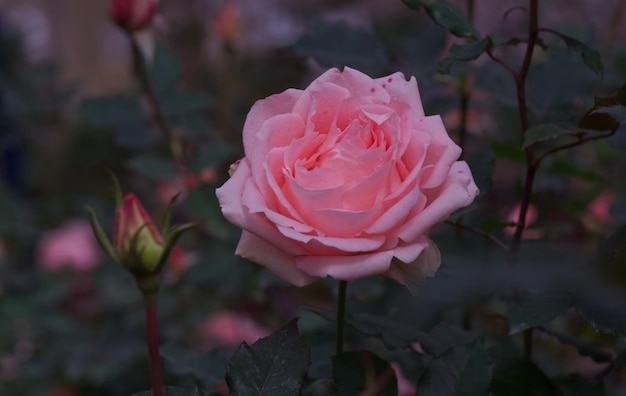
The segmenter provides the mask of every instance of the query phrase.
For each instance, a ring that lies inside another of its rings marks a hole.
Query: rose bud
[[[156,11],[157,4],[157,0],[111,0],[110,5],[110,17],[113,22],[124,30],[131,32],[142,30],[150,24]]]
[[[143,207],[135,194],[129,193],[122,199],[120,189],[114,177],[116,196],[118,207],[116,213],[113,243],[111,243],[91,208],[87,208],[89,213],[93,232],[99,244],[111,259],[121,264],[133,274],[143,294],[151,294],[157,292],[160,285],[162,269],[178,239],[184,232],[192,227],[191,223],[184,224],[170,228],[169,223],[173,206],[177,197],[172,198],[165,213],[165,217],[159,230],[150,216]]]
[[[150,217],[141,204],[135,195],[131,193],[126,195],[116,213],[115,227],[114,230],[113,245],[121,263],[132,271],[151,272],[156,268],[160,261],[164,248],[164,240]]]

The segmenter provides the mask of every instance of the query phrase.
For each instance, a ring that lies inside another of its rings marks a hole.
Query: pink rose
[[[59,228],[44,234],[39,241],[37,252],[37,257],[38,263],[48,270],[55,272],[60,271],[67,268],[78,271],[88,271],[95,267],[100,263],[101,257],[97,243],[92,233],[91,228],[87,222],[82,220],[71,220],[66,222]]]
[[[478,192],[467,164],[456,160],[462,151],[449,137],[439,116],[425,116],[416,82],[413,76],[408,82],[400,72],[375,80],[356,70],[347,68],[342,72],[333,68],[316,79],[304,90],[291,89],[257,102],[249,112],[243,130],[244,157],[228,181],[216,191],[225,218],[244,230],[235,253],[264,266],[293,285],[304,285],[326,276],[346,281],[378,274],[387,275],[403,283],[410,283],[417,277],[432,275],[439,265],[439,252],[425,234],[430,228],[456,210],[471,204]]]

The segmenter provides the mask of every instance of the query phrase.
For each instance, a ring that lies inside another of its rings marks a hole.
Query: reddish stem
[[[152,391],[153,396],[163,396],[163,384],[161,370],[159,347],[159,338],[158,317],[157,319],[158,310],[157,295],[155,294],[145,295],[146,329],[147,343],[149,355]]]

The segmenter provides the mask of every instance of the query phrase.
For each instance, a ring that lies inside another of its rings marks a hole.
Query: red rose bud
[[[131,193],[125,196],[116,213],[113,242],[113,247],[120,262],[127,268],[135,273],[150,273],[156,270],[162,259],[165,246],[163,238],[152,220],[135,195]]]
[[[157,0],[111,0],[110,5],[110,16],[113,22],[124,30],[131,32],[140,30],[148,26],[151,22],[156,10],[157,4]]]

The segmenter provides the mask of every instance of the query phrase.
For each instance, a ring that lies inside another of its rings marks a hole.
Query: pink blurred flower
[[[160,182],[157,186],[157,196],[161,202],[166,203],[170,201],[176,194],[180,194],[179,197],[180,200],[184,199],[190,191],[196,188],[202,184],[208,184],[217,182],[218,178],[218,174],[214,168],[210,167],[206,167],[197,174],[189,173],[182,175],[172,179]]]
[[[610,222],[611,218],[610,210],[612,205],[615,200],[615,195],[612,191],[608,190],[604,190],[590,203],[587,209],[589,214],[598,221],[602,223],[606,223]]]
[[[177,281],[184,272],[191,266],[195,264],[195,260],[196,258],[194,253],[186,251],[177,244],[173,246],[173,247],[169,255],[167,267],[166,280],[169,282],[173,282]]]
[[[208,350],[218,346],[238,346],[243,340],[250,345],[259,339],[270,334],[270,331],[260,326],[249,317],[249,316],[231,311],[224,311],[215,314],[199,325],[195,330],[195,336],[203,349]]]
[[[241,34],[241,18],[239,6],[233,2],[227,2],[223,8],[222,8],[217,16],[214,28],[214,33],[225,43],[231,44],[237,40]]]
[[[525,228],[522,234],[522,239],[538,239],[542,237],[543,233],[541,230],[529,228],[531,226],[537,221],[538,216],[538,212],[535,206],[531,204],[529,205],[526,213],[525,222]],[[520,213],[521,204],[519,202],[509,213],[506,218],[506,222],[513,223],[517,223]],[[514,235],[517,226],[508,226],[503,229],[504,234],[510,237]]]
[[[394,371],[396,376],[397,384],[397,396],[411,396],[415,395],[416,391],[416,386],[411,382],[404,376],[398,363],[392,362],[390,364]]]
[[[101,260],[101,255],[89,223],[83,220],[71,220],[66,222],[58,229],[45,233],[40,239],[37,251],[37,262],[49,271],[57,272],[65,269],[69,269],[79,271],[89,271],[98,265]]]

